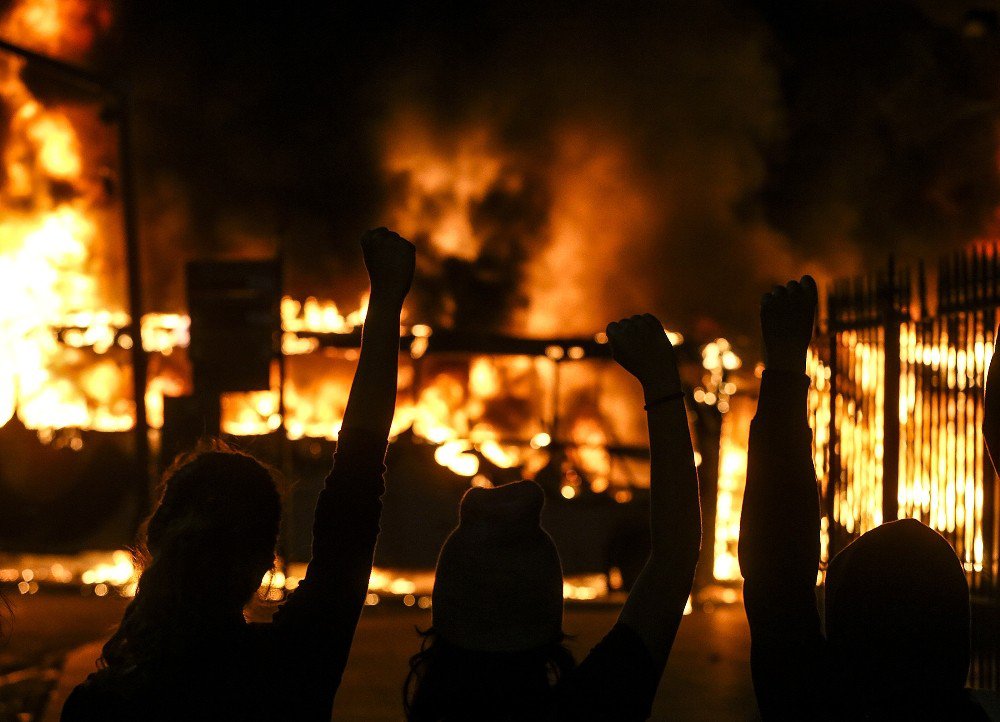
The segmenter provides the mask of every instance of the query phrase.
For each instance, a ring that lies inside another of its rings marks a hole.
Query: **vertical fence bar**
[[[950,541],[966,568],[972,594],[973,628],[973,661],[969,682],[989,689],[1000,689],[1000,515],[998,505],[998,480],[981,435],[985,406],[982,397],[1000,315],[1000,247],[996,244],[940,257],[933,301],[928,303],[928,277],[922,262],[916,269],[916,288],[911,288],[913,276],[890,259],[887,273],[835,282],[828,291],[826,339],[829,379],[828,451],[823,510],[828,520],[830,557],[852,539],[879,522],[905,516],[916,518],[942,533]]]
[[[123,201],[123,220],[128,280],[128,296],[130,319],[129,331],[133,341],[131,352],[132,378],[135,409],[134,441],[137,472],[136,483],[137,503],[132,516],[131,530],[136,530],[149,510],[152,473],[145,396],[147,388],[148,361],[141,334],[142,317],[144,312],[143,272],[138,229],[138,213],[135,193],[134,164],[132,152],[131,105],[131,93],[121,92],[118,97],[119,165],[119,180]]]
[[[834,513],[834,503],[836,490],[840,482],[840,430],[836,402],[839,391],[839,379],[837,315],[839,311],[839,299],[835,287],[828,293],[827,304],[827,329],[829,349],[829,367],[830,371],[829,388],[830,399],[829,408],[829,430],[827,482],[824,499],[824,508],[828,523],[828,541],[830,559],[836,552],[836,527]]]
[[[881,292],[884,360],[882,417],[883,427],[882,453],[883,457],[882,472],[882,521],[896,520],[898,516],[899,443],[900,435],[899,410],[900,388],[900,314],[898,299],[901,294],[897,278],[894,258],[890,255],[888,271]]]

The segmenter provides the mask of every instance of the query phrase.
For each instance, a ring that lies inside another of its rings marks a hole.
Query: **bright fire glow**
[[[61,428],[123,433],[135,425],[130,353],[137,342],[151,358],[144,402],[150,427],[163,427],[165,398],[190,393],[190,372],[184,350],[189,346],[190,318],[182,313],[148,313],[140,319],[140,339],[132,338],[123,275],[108,270],[121,267],[121,226],[114,198],[108,198],[100,175],[118,159],[91,156],[112,143],[93,137],[94,109],[42,103],[23,80],[24,60],[7,54],[0,56],[0,101],[6,109],[0,197],[6,212],[0,220],[0,427],[16,417],[44,441]],[[555,382],[555,362],[583,360],[583,346],[572,346],[545,359],[473,357],[467,365],[444,366],[416,385],[412,366],[403,364],[393,437],[408,430],[436,446],[435,460],[472,483],[490,483],[486,470],[519,468],[529,477],[549,463],[555,432],[545,398]],[[548,253],[541,255],[534,276],[556,264],[567,281],[565,288],[536,282],[529,326],[538,332],[553,324],[549,309],[569,301],[588,302],[584,246],[588,229],[602,229],[601,257],[588,262],[610,261],[651,217],[641,198],[621,183],[631,175],[622,149],[575,132],[560,139],[560,162],[567,167],[582,163],[583,172],[557,188]],[[242,436],[284,432],[290,438],[337,439],[351,376],[307,364],[321,344],[309,334],[351,333],[365,321],[367,299],[345,310],[329,299],[284,297],[281,302],[282,346],[292,368],[281,389],[276,375],[269,390],[223,396],[222,430]],[[473,132],[443,151],[434,140],[403,133],[389,151],[387,170],[411,172],[414,190],[395,211],[401,232],[426,221],[420,200],[429,195],[447,199],[431,228],[430,239],[440,256],[476,258],[483,242],[469,221],[469,211],[498,181],[516,183],[526,180],[498,155],[488,134]],[[99,7],[66,0],[21,0],[0,21],[0,33],[46,53],[75,55],[90,45],[93,30],[110,21]],[[576,475],[563,491],[566,496],[608,492],[622,504],[633,498],[626,483],[614,477],[607,424],[597,408],[582,408],[564,417],[559,439],[572,442],[566,452]],[[124,568],[118,559],[118,573],[92,569],[89,577],[117,589]],[[417,360],[432,333],[430,326],[416,325],[412,357]],[[622,202],[596,204],[595,199],[610,192]],[[357,359],[355,349],[340,353],[347,366]],[[671,331],[674,344],[684,339]]]
[[[3,169],[0,199],[5,212],[0,222],[0,401],[0,420],[7,422],[15,412],[25,426],[39,431],[67,427],[108,431],[128,429],[134,422],[134,404],[130,397],[131,374],[121,345],[116,344],[115,330],[129,322],[118,304],[124,293],[113,273],[102,279],[101,266],[109,262],[109,242],[116,236],[105,229],[109,203],[94,172],[85,170],[80,137],[69,110],[43,107],[22,80],[25,61],[6,53],[0,57],[0,103],[10,111],[2,157]],[[64,22],[75,17],[70,3],[40,0],[17,3],[0,22],[0,32],[48,48],[60,38]]]
[[[811,353],[808,371],[812,379],[809,407],[815,438],[813,451],[822,494],[831,482],[825,475],[829,456],[831,408],[836,415],[841,441],[841,478],[834,496],[833,521],[851,535],[862,534],[882,522],[883,457],[888,453],[899,455],[897,498],[900,517],[916,518],[951,538],[968,572],[983,571],[983,519],[985,451],[981,433],[982,407],[980,402],[993,349],[992,328],[977,327],[969,320],[955,326],[969,332],[950,337],[946,322],[935,318],[924,336],[918,323],[904,322],[900,328],[900,386],[899,409],[885,410],[884,388],[885,344],[882,331],[842,332],[837,344],[841,391],[831,400],[831,369]],[[887,414],[898,415],[900,430],[899,449],[885,449],[883,429]],[[821,561],[828,562],[831,519],[822,518]]]
[[[721,429],[716,518],[714,544],[714,559],[713,574],[716,579],[722,581],[737,581],[741,578],[737,556],[743,495],[746,479],[747,443],[754,405],[751,399],[741,397],[731,410],[723,416]]]

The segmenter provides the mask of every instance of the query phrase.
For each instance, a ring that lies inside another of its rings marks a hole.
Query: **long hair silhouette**
[[[135,556],[143,568],[135,597],[126,610],[119,628],[104,646],[99,665],[106,670],[133,669],[151,662],[181,661],[198,653],[199,647],[212,644],[219,621],[236,619],[259,586],[263,575],[273,564],[281,510],[280,496],[275,475],[259,461],[216,440],[178,458],[164,475],[162,496],[141,533]]]
[[[275,474],[255,459],[216,443],[179,460],[165,476],[162,497],[149,520],[137,554],[144,566],[136,594],[115,634],[104,647],[99,669],[73,691],[63,709],[64,720],[204,719],[329,719],[367,593],[381,516],[387,442],[395,405],[398,375],[400,316],[415,270],[415,247],[398,235],[380,227],[363,235],[361,246],[371,283],[371,301],[364,325],[361,349],[331,470],[315,503],[311,555],[304,576],[266,624],[244,618],[243,610],[273,563],[282,507]]]

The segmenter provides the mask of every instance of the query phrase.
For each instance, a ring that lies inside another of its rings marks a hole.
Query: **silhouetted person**
[[[433,627],[425,633],[421,651],[410,660],[411,671],[404,687],[404,704],[409,720],[646,720],[689,595],[702,537],[697,475],[674,352],[660,322],[646,314],[608,325],[608,334],[615,359],[642,383],[647,403],[651,458],[651,554],[613,628],[577,668],[564,645],[561,560],[551,539],[539,526],[544,493],[534,482],[522,481],[493,489],[471,488],[461,501],[460,522],[440,551],[433,594]]]
[[[396,396],[400,312],[414,273],[414,247],[394,233],[381,229],[366,233],[361,243],[372,286],[360,357],[340,434],[334,465],[316,506],[312,556],[304,579],[268,624],[246,624],[242,611],[273,564],[280,513],[279,495],[270,471],[250,456],[226,450],[200,452],[184,459],[166,474],[163,495],[145,528],[148,562],[118,629],[104,647],[99,670],[73,691],[63,710],[63,720],[255,720],[328,720],[367,591],[381,511],[385,449]]]
[[[820,513],[807,412],[806,352],[812,336],[817,300],[816,283],[808,275],[764,296],[760,313],[766,359],[757,412],[750,431],[748,467],[739,546],[746,609],[751,631],[751,667],[758,706],[764,719],[898,719],[979,720],[988,718],[963,688],[969,669],[970,622],[969,592],[962,564],[944,537],[912,518],[888,522],[862,535],[831,560],[826,577],[826,634],[822,634],[815,593],[819,555]]]

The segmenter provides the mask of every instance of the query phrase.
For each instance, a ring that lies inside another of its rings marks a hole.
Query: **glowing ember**
[[[86,552],[73,556],[34,555],[0,559],[0,583],[16,585],[23,594],[35,594],[42,586],[55,587],[78,584],[98,596],[106,596],[113,592],[117,596],[134,597],[140,571],[135,565],[131,554],[124,549],[111,552]],[[369,606],[377,604],[383,595],[399,598],[407,605],[429,610],[434,582],[434,570],[414,570],[373,567],[369,582]],[[271,601],[280,601],[285,595],[298,587],[306,572],[306,563],[283,564],[279,558],[272,569],[262,577],[258,597]],[[609,591],[605,575],[593,574],[565,577],[563,594],[566,599],[588,601],[606,597]]]

